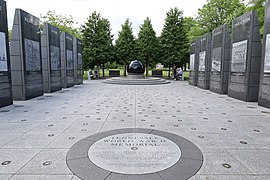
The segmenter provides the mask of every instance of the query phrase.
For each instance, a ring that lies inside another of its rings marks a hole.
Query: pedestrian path
[[[201,151],[203,155],[203,166],[191,180],[214,179],[246,180],[253,179],[270,179],[270,110],[259,106],[255,103],[244,102],[222,95],[188,85],[186,81],[173,81],[169,84],[146,86],[132,86],[101,83],[105,80],[88,80],[84,84],[26,101],[15,101],[13,105],[0,109],[0,179],[22,180],[37,179],[74,180],[78,179],[67,166],[66,159],[67,153],[74,144],[84,138],[97,133],[116,129],[129,128],[144,128],[158,130],[176,134],[187,139],[196,145]]]

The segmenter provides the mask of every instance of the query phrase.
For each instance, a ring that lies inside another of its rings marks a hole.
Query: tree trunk
[[[100,66],[101,65],[97,64],[97,78],[99,78]]]
[[[103,70],[102,68],[103,77],[105,77],[105,64],[103,62],[103,68],[102,66]]]
[[[148,68],[149,70],[148,63],[148,58],[146,61],[146,77],[148,77]]]
[[[169,64],[169,70],[168,77],[172,76],[170,75],[171,67]]]

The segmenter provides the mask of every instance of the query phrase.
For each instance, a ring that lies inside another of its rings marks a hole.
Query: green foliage
[[[163,64],[168,66],[169,67],[174,64],[178,64],[180,66],[184,65],[187,60],[186,57],[189,51],[189,44],[186,29],[187,31],[187,27],[185,27],[185,21],[183,17],[183,12],[176,8],[174,8],[167,12],[167,16],[165,20],[165,24],[161,33],[160,41],[161,45],[161,51],[160,56],[161,54],[163,61],[164,59]]]
[[[156,53],[155,62],[158,63],[163,63],[164,62],[163,58],[163,54],[162,50],[163,52],[161,40],[161,36],[158,36],[157,39],[156,49]],[[156,63],[154,66],[155,68]]]
[[[86,69],[93,68],[96,64],[99,68],[100,65],[105,63],[113,58],[113,47],[112,43],[113,37],[111,34],[111,30],[109,21],[101,16],[98,12],[93,12],[88,18],[86,23],[82,26],[83,38],[83,61],[84,69]]]
[[[118,69],[119,66],[118,65],[116,61],[109,61],[105,63],[105,68],[108,69]]]
[[[115,49],[117,58],[121,64],[126,66],[128,63],[136,58],[135,52],[136,52],[135,48],[136,48],[135,40],[132,29],[131,24],[129,21],[129,19],[127,19],[123,25],[121,31],[119,31],[118,38],[115,42]]]
[[[80,39],[82,39],[81,30],[78,28],[73,27],[78,23],[75,23],[72,16],[70,15],[62,16],[64,15],[59,15],[54,12],[50,11],[49,10],[45,16],[41,15],[41,28],[43,27],[43,23],[49,23],[54,26],[58,27],[61,31],[66,32]]]
[[[263,38],[264,26],[264,21],[265,9],[264,5],[267,0],[250,0],[248,4],[248,9],[247,7],[246,12],[253,10],[256,10],[258,17],[258,18],[260,29],[261,38]]]
[[[144,64],[145,65],[147,70],[150,63],[151,65],[155,60],[157,49],[157,41],[156,34],[152,26],[151,20],[147,17],[147,18],[141,26],[140,29],[138,36],[137,42],[136,44],[138,48],[138,52],[139,58]],[[148,71],[145,72],[147,73],[146,75],[148,76]]]
[[[231,28],[232,20],[235,18],[241,15],[245,12],[246,7],[243,0],[207,0],[206,4],[200,9],[198,11],[198,15],[195,20],[194,25],[191,29],[190,33],[189,34],[189,39],[192,40],[196,39],[197,37],[209,32],[213,32],[212,31],[225,23],[227,23]]]
[[[10,29],[8,29],[8,41],[10,42],[12,30]]]
[[[196,19],[191,17],[185,17],[184,19],[186,31],[188,34],[188,39],[190,43],[193,39],[195,39],[199,36],[200,36],[201,33],[200,30],[197,25]]]

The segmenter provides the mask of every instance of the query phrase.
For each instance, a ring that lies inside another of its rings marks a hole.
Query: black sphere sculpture
[[[127,71],[128,71],[129,75],[137,75],[144,74],[145,69],[144,68],[143,64],[138,60],[133,60],[135,61],[131,61],[131,64],[130,62],[129,67]]]

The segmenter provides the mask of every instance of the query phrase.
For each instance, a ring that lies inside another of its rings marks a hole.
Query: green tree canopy
[[[193,40],[199,36],[212,31],[225,23],[227,23],[230,27],[233,19],[241,15],[245,12],[246,7],[244,3],[244,0],[207,0],[206,4],[200,9],[198,11],[198,15],[195,20],[194,25],[191,29],[191,31],[189,34],[189,39]]]
[[[118,37],[115,42],[115,47],[117,58],[118,58],[120,63],[124,65],[124,75],[126,75],[126,65],[131,61],[135,59],[135,47],[136,47],[135,43],[135,39],[133,35],[133,31],[131,25],[132,25],[129,21],[129,19],[127,19],[123,25],[121,31],[119,31],[118,36]]]
[[[112,46],[113,37],[111,34],[111,30],[109,21],[101,16],[98,12],[93,12],[88,18],[86,23],[82,26],[83,38],[83,53],[84,69],[93,68],[96,64],[98,68],[99,71],[99,67],[102,63],[103,64],[112,59],[113,54],[113,44]]]
[[[156,34],[152,26],[151,20],[147,17],[147,18],[141,26],[140,29],[138,36],[137,43],[139,59],[143,62],[146,67],[146,76],[148,76],[148,68],[149,64],[153,63],[155,60],[157,49],[157,41]]]
[[[188,34],[189,43],[190,42],[192,42],[192,40],[199,36],[201,33],[199,28],[194,29],[196,28],[194,27],[197,27],[197,23],[195,18],[189,17],[185,17],[184,20],[185,20],[185,24],[186,30]]]
[[[82,39],[81,29],[73,27],[78,23],[75,23],[72,16],[70,15],[62,16],[64,15],[59,15],[54,12],[50,11],[49,10],[45,16],[41,15],[41,24],[45,23],[49,23],[54,26],[59,28],[61,31],[66,32],[80,39]]]
[[[165,24],[162,30],[160,38],[161,48],[161,54],[164,61],[162,62],[170,68],[173,64],[183,66],[186,60],[186,55],[188,52],[188,39],[186,30],[185,23],[183,16],[183,12],[178,9],[179,8],[174,8],[167,12],[167,16],[165,20]]]

